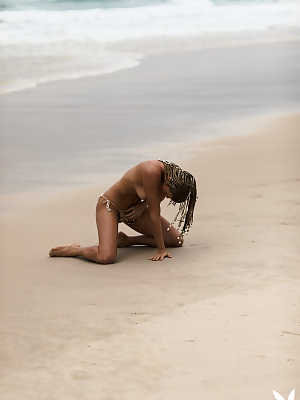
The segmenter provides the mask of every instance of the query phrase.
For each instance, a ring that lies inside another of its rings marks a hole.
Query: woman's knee
[[[183,235],[178,235],[180,236],[176,236],[176,246],[174,247],[182,247],[184,242],[184,240],[182,236]]]
[[[181,234],[177,233],[177,234],[171,236],[167,241],[167,245],[170,247],[182,247],[184,242],[184,240]]]
[[[96,262],[99,264],[113,264],[115,262],[116,258],[116,254],[110,253],[106,253],[108,254],[97,254]]]

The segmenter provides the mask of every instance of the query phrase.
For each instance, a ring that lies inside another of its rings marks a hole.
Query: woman
[[[96,209],[96,219],[99,242],[98,246],[82,247],[78,245],[62,246],[51,249],[49,253],[50,257],[74,257],[79,256],[100,264],[107,264],[114,263],[117,255],[117,247],[125,247],[133,245],[145,245],[158,248],[151,260],[160,261],[171,256],[165,247],[181,247],[183,243],[183,234],[187,232],[192,224],[194,208],[197,196],[196,181],[190,173],[181,169],[178,165],[160,160],[143,161],[127,171],[122,178],[99,197]],[[160,216],[160,203],[165,197],[170,198],[172,204],[181,203],[174,221],[178,221],[178,228],[182,227],[180,232],[176,229],[167,220]],[[118,233],[118,222],[123,222],[142,235],[136,236],[128,236],[122,232]]]

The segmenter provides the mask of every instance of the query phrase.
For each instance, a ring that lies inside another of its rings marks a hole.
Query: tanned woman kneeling
[[[99,197],[96,209],[96,220],[99,242],[98,246],[82,247],[78,245],[60,246],[51,249],[49,253],[51,257],[79,257],[101,264],[110,264],[115,262],[117,254],[117,248],[135,245],[145,245],[157,248],[156,253],[151,257],[151,261],[159,261],[172,256],[165,248],[174,247],[181,247],[183,243],[183,236],[189,229],[192,223],[195,204],[197,197],[196,179],[188,172],[182,169],[177,164],[159,160],[151,160],[142,162],[128,170],[119,181],[118,181]],[[160,214],[160,203],[167,197],[173,205],[179,202],[179,209],[174,220],[178,222],[178,230],[164,218]],[[128,236],[122,232],[118,233],[118,222],[124,223],[141,235],[135,236]]]

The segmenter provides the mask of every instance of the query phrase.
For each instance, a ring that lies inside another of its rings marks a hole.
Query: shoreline
[[[292,44],[286,45],[278,44],[271,46],[258,46],[229,49],[213,49],[149,56],[138,68],[117,72],[100,78],[86,78],[75,81],[65,81],[49,84],[24,92],[13,93],[0,97],[2,137],[2,193],[30,191],[35,188],[44,191],[67,184],[72,186],[96,183],[104,172],[113,175],[119,174],[143,159],[162,158],[185,159],[190,153],[183,154],[181,149],[187,149],[186,142],[193,143],[203,138],[212,138],[229,134],[244,134],[257,127],[257,116],[261,121],[265,115],[292,112],[300,103],[299,77],[300,55],[299,47]],[[222,68],[217,67],[222,61]]]
[[[212,137],[203,137],[188,144],[186,142],[178,143],[165,143],[165,145],[173,156],[170,160],[177,163],[185,168],[196,156],[206,152],[215,147],[220,147],[225,146],[232,141],[257,135],[267,126],[283,119],[292,119],[299,114],[294,110],[289,110],[289,112],[272,112],[268,114],[253,116],[239,120],[228,121],[228,129],[231,133]],[[60,185],[47,186],[43,188],[38,187],[28,191],[7,193],[0,194],[0,218],[6,215],[10,217],[16,216],[31,208],[38,207],[43,204],[46,205],[49,200],[54,201],[62,197],[66,199],[74,196],[93,191],[97,194],[106,190],[111,184],[119,179],[125,171],[120,171],[113,174],[107,173],[99,175],[99,184],[94,183],[68,184],[67,188]],[[151,153],[154,145],[149,149],[142,149],[140,153],[149,155],[147,159],[151,159]],[[167,159],[167,153],[162,157],[158,158]],[[240,129],[244,132],[241,134],[237,133]],[[22,205],[20,208],[20,201]]]
[[[147,62],[147,58],[162,55],[209,50],[210,49],[228,49],[233,48],[258,46],[295,45],[300,43],[299,33],[293,29],[288,28],[278,32],[266,31],[242,31],[238,37],[236,33],[226,32],[222,35],[215,33],[182,37],[163,37],[148,38],[136,40],[132,39],[120,40],[116,43],[112,42],[108,42],[105,46],[98,44],[105,54],[105,50],[109,55],[109,51],[115,57],[125,57],[119,60],[119,64],[114,64],[103,66],[97,72],[95,66],[89,70],[84,71],[74,71],[68,74],[65,70],[59,76],[32,78],[32,82],[28,79],[22,79],[20,83],[14,82],[8,84],[3,80],[3,87],[0,91],[0,96],[9,95],[18,92],[37,89],[41,86],[55,84],[59,84],[60,82],[73,81],[90,78],[99,78],[122,71],[138,68],[143,62]],[[258,40],[257,35],[261,35]]]
[[[182,248],[172,250],[173,259],[156,264],[147,260],[153,249],[142,247],[120,249],[117,263],[108,268],[71,258],[47,258],[47,250],[54,245],[79,241],[84,245],[93,244],[97,236],[94,218],[95,188],[82,189],[48,199],[48,203],[23,209],[18,215],[4,218],[1,241],[1,335],[2,345],[0,366],[3,373],[0,380],[3,396],[10,400],[40,400],[43,393],[54,398],[95,400],[118,399],[182,399],[183,395],[202,396],[209,400],[219,397],[234,399],[272,398],[272,389],[286,395],[296,386],[299,373],[299,295],[300,271],[299,236],[300,232],[299,193],[300,113],[274,119],[249,136],[220,138],[197,150],[197,156],[192,157],[183,165],[196,176],[200,193],[193,226]],[[174,215],[174,209],[163,207],[163,214]]]

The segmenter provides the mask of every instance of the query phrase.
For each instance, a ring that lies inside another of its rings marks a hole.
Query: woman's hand
[[[158,250],[156,254],[148,260],[157,261],[161,261],[165,258],[172,258],[172,255],[169,253],[164,249],[162,250]]]

